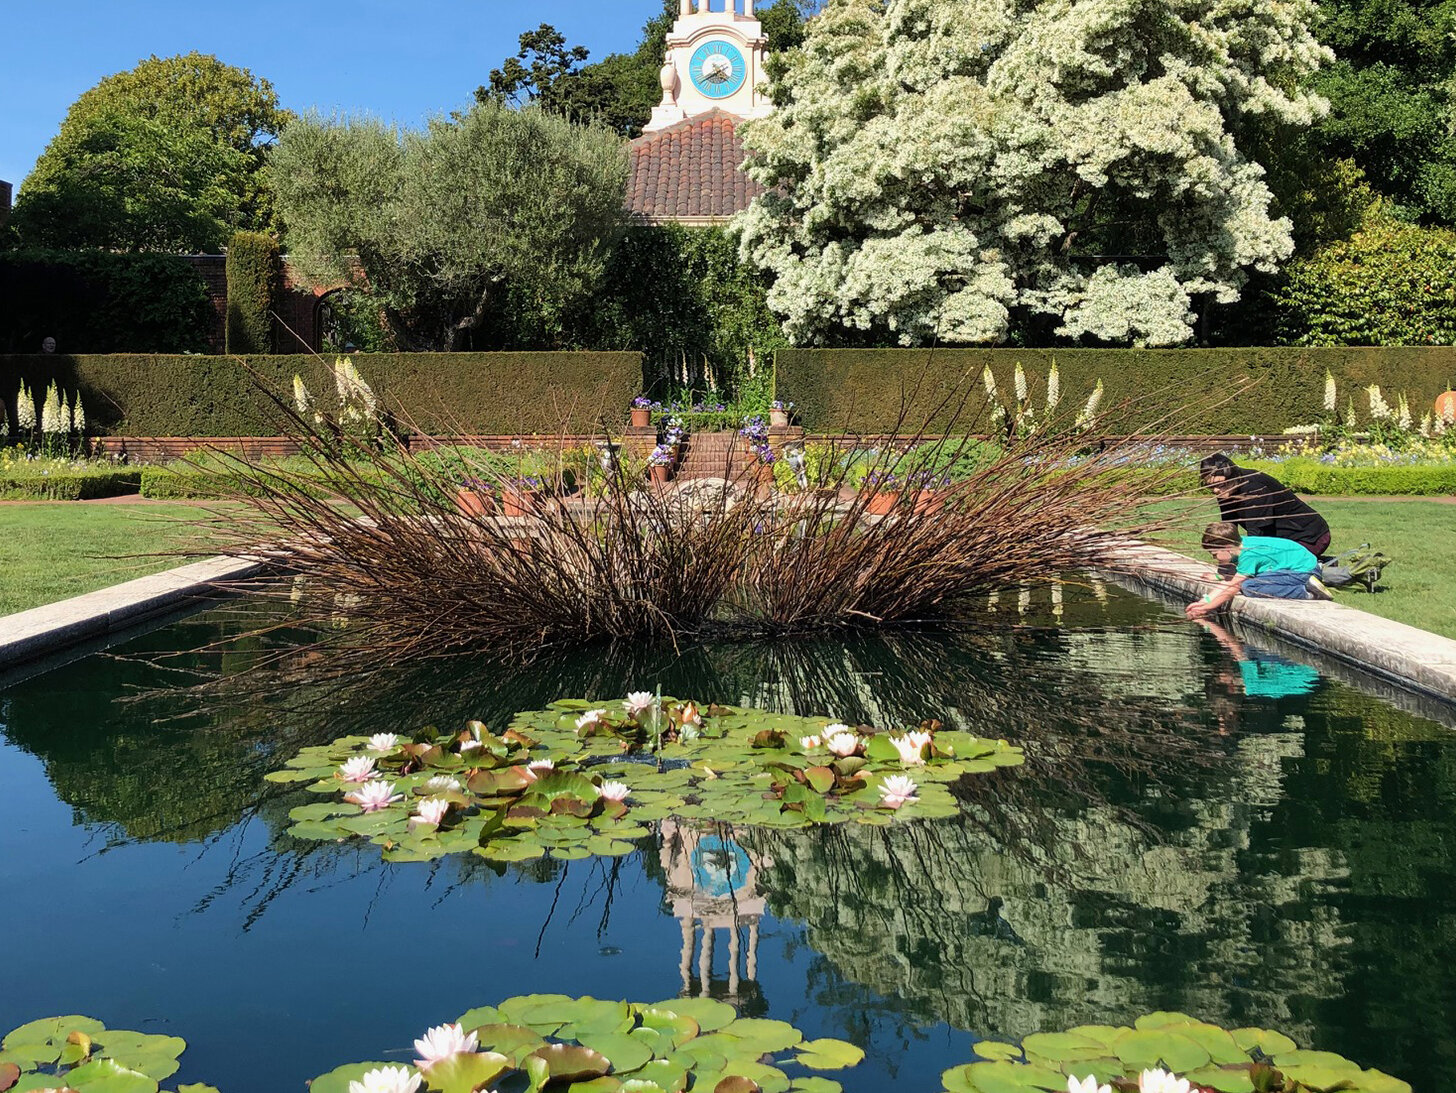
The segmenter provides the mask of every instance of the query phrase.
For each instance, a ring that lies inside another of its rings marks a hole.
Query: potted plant
[[[787,427],[790,422],[790,414],[793,409],[793,403],[774,400],[770,408],[770,427]]]
[[[865,512],[874,515],[886,515],[892,512],[899,500],[902,491],[900,480],[892,471],[869,471],[860,484],[860,491],[868,494],[865,506]]]
[[[455,503],[457,510],[463,515],[469,517],[481,517],[493,514],[495,508],[493,491],[488,483],[478,478],[466,478],[456,492]]]
[[[760,488],[770,489],[774,488],[776,456],[770,445],[766,442],[753,446],[752,451],[755,458],[754,469],[755,481]]]
[[[937,514],[945,507],[944,492],[950,485],[949,476],[929,471],[917,471],[907,476],[905,486],[906,492],[912,492],[914,497],[914,511],[919,514]]]
[[[538,509],[539,499],[545,488],[544,480],[539,477],[527,475],[505,479],[502,484],[501,495],[503,515],[507,517],[522,517],[536,513]]]
[[[671,466],[676,467],[680,459],[682,443],[686,435],[686,429],[681,418],[675,415],[669,417],[665,423],[662,444],[668,448],[671,454]]]
[[[669,480],[673,455],[672,451],[666,444],[658,443],[647,458],[647,464],[650,480],[655,483],[665,483]]]
[[[644,395],[638,395],[631,404],[631,425],[635,428],[649,427],[651,423],[651,412],[659,406],[655,401]]]
[[[746,451],[752,454],[760,447],[768,444],[768,427],[761,416],[752,415],[745,418],[743,426],[739,430],[739,434],[744,443]]]

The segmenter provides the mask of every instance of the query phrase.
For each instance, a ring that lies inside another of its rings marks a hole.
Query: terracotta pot
[[[788,410],[776,409],[769,410],[770,427],[787,427],[789,424]]]
[[[631,407],[631,425],[638,428],[651,426],[651,409],[647,408]]]
[[[944,498],[939,490],[924,489],[919,491],[916,495],[914,505],[914,512],[918,514],[935,514],[941,512],[944,507]]]
[[[494,512],[495,504],[492,492],[463,487],[456,491],[455,502],[457,510],[463,515],[470,517],[488,516]]]
[[[876,515],[887,515],[895,508],[900,496],[900,490],[874,490],[868,498],[865,508],[866,513]]]
[[[1434,405],[1435,417],[1449,420],[1456,417],[1456,390],[1448,390],[1439,395],[1436,399]]]
[[[533,490],[520,490],[509,488],[503,488],[501,498],[503,515],[507,517],[522,517],[536,513],[538,509],[538,502],[541,491]]]
[[[670,467],[664,464],[662,465],[653,465],[648,468],[650,481],[657,483],[665,483],[669,481],[670,475]]]

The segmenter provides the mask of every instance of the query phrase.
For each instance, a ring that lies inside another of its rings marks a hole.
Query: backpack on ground
[[[1370,544],[1366,543],[1356,548],[1322,561],[1319,576],[1322,583],[1331,588],[1343,588],[1362,583],[1368,592],[1374,592],[1383,570],[1393,560],[1382,553],[1371,549]]]

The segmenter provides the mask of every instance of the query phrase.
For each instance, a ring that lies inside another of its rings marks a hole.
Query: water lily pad
[[[1184,1077],[1200,1086],[1216,1090],[1220,1093],[1254,1093],[1255,1088],[1246,1066],[1240,1069],[1227,1069],[1220,1067],[1208,1067],[1189,1072]]]
[[[822,1070],[839,1069],[856,1066],[864,1059],[866,1053],[860,1048],[841,1040],[824,1038],[801,1043],[794,1061],[808,1068]]]
[[[942,1076],[944,1087],[952,1093],[1029,1093],[1038,1090],[1065,1092],[1068,1078],[1062,1073],[1041,1067],[1001,1060],[973,1063],[945,1071]]]
[[[973,1045],[973,1052],[985,1060],[1019,1059],[1022,1057],[1022,1051],[1017,1045],[993,1040],[980,1040]]]
[[[677,1047],[700,1034],[701,1029],[698,1021],[689,1015],[680,1013],[670,1009],[655,1007],[644,1007],[639,1011],[644,1028],[660,1031],[668,1036],[673,1047]]]
[[[478,1089],[488,1088],[501,1075],[514,1068],[512,1061],[502,1054],[490,1052],[462,1052],[436,1062],[428,1070],[428,1083],[430,1088],[445,1093],[473,1093]]]
[[[619,1076],[637,1070],[654,1058],[653,1049],[629,1035],[618,1033],[585,1033],[575,1037],[585,1046],[600,1053],[610,1061],[610,1072]]]
[[[733,1022],[731,1026],[723,1030],[723,1035],[730,1035],[740,1041],[745,1048],[749,1048],[754,1056],[781,1052],[802,1043],[802,1033],[787,1022],[757,1018],[745,1018]]]
[[[1141,1070],[1161,1065],[1178,1073],[1201,1068],[1210,1062],[1210,1053],[1192,1040],[1171,1028],[1136,1029],[1122,1038],[1116,1044],[1117,1055],[1128,1067]]]
[[[159,1086],[157,1080],[141,1072],[124,1066],[113,1059],[103,1058],[92,1060],[66,1073],[64,1085],[85,1093],[157,1093]]]
[[[1294,1041],[1279,1032],[1248,1027],[1231,1030],[1231,1035],[1239,1048],[1247,1053],[1256,1050],[1267,1056],[1272,1056],[1297,1049]]]
[[[713,1087],[713,1093],[762,1093],[762,1088],[753,1080],[743,1076],[736,1075],[724,1078]]]
[[[589,1048],[577,1045],[551,1044],[534,1051],[533,1056],[547,1062],[552,1081],[577,1081],[595,1078],[606,1074],[612,1065],[607,1057]]]
[[[1039,1033],[1028,1036],[1023,1040],[1022,1047],[1028,1059],[1038,1059],[1054,1063],[1084,1058],[1090,1055],[1101,1056],[1105,1048],[1099,1042],[1071,1032],[1054,1033]]]
[[[0,1093],[11,1088],[20,1078],[21,1071],[19,1066],[12,1062],[0,1063]]]
[[[309,1084],[307,1093],[349,1093],[349,1082],[354,1081],[361,1081],[366,1072],[385,1067],[400,1067],[398,1062],[365,1062],[347,1064],[336,1068],[321,1076],[314,1078]]]

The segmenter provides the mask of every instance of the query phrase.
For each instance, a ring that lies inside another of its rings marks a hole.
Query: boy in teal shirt
[[[1189,605],[1184,613],[1192,620],[1214,612],[1238,595],[1299,600],[1332,598],[1317,577],[1320,562],[1307,548],[1291,540],[1273,537],[1251,536],[1241,538],[1237,526],[1229,521],[1210,524],[1203,533],[1202,544],[1221,565],[1235,565],[1235,574],[1216,591]]]

